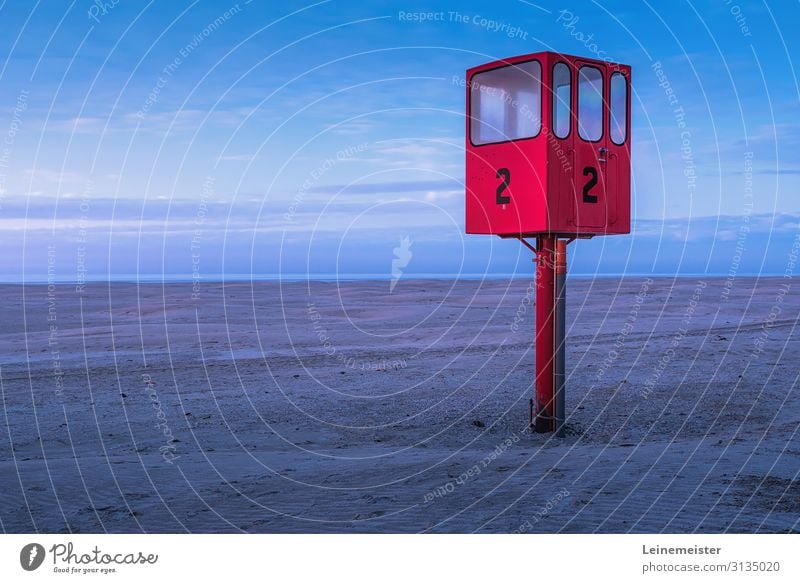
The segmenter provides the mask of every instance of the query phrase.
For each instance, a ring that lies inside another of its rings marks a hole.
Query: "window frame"
[[[572,133],[572,128],[573,108],[572,99],[573,95],[572,90],[574,84],[572,76],[573,68],[570,64],[565,61],[558,61],[552,66],[551,77],[551,88],[550,92],[552,97],[551,104],[551,130],[553,135],[558,139],[568,139]],[[556,68],[560,65],[564,65],[567,69],[569,81],[569,95],[567,115],[568,119],[567,127],[567,131],[565,135],[561,136],[556,132],[556,110],[558,101],[555,83],[555,74]]]
[[[540,59],[536,58],[532,58],[517,62],[508,63],[489,68],[473,73],[467,82],[468,96],[467,110],[468,114],[468,138],[469,142],[472,147],[480,147],[493,145],[514,143],[522,141],[534,139],[541,135],[543,124],[543,101],[542,97],[544,85],[543,80],[543,74],[544,70]],[[531,136],[499,141],[476,144],[472,139],[472,125],[474,117],[472,114],[472,98],[473,82],[476,77],[482,74],[504,68],[511,67],[516,67],[533,62],[537,63],[539,67],[539,127],[536,134]]]
[[[609,118],[608,122],[609,126],[609,139],[611,143],[617,146],[624,146],[628,140],[629,132],[628,124],[629,118],[629,95],[630,89],[627,75],[620,71],[613,71],[609,78]],[[624,118],[622,126],[624,133],[622,141],[618,142],[614,140],[613,129],[611,126],[614,116],[612,111],[613,105],[612,90],[614,77],[619,75],[623,80],[623,86],[625,91],[624,106]]]
[[[602,68],[597,65],[586,63],[579,66],[576,73],[576,106],[575,116],[577,127],[576,127],[578,138],[587,143],[595,143],[602,142],[605,136],[606,116],[606,100],[605,96],[606,88],[606,74],[605,67]],[[594,140],[587,139],[581,134],[580,97],[581,96],[580,85],[581,71],[585,68],[590,68],[596,70],[600,75],[600,79],[602,84],[600,93],[601,105],[600,134],[598,138]]]

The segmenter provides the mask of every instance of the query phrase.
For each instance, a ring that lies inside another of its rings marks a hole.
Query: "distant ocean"
[[[338,281],[388,281],[392,279],[390,274],[230,274],[226,275],[216,274],[202,277],[200,283],[263,281],[267,282]],[[534,276],[533,267],[530,272],[480,274],[482,273],[465,273],[459,274],[439,273],[403,274],[403,280],[478,280],[529,279]],[[726,278],[729,274],[713,273],[647,273],[629,272],[627,273],[570,273],[567,278],[579,280],[632,278],[647,277],[684,279],[701,277],[706,278]],[[85,283],[190,283],[194,281],[191,275],[171,274],[162,275],[146,274],[119,274],[109,278],[85,277]],[[46,274],[26,275],[24,280],[0,275],[0,284],[42,284],[53,283],[61,285],[73,285],[78,283],[74,278],[58,277],[48,279]],[[784,273],[738,273],[735,278],[760,277],[782,277]]]

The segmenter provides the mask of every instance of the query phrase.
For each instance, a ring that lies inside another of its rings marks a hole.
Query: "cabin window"
[[[614,144],[621,145],[625,142],[627,135],[627,82],[624,75],[618,72],[614,72],[611,77],[610,82],[610,138]]]
[[[541,64],[537,61],[529,61],[515,65],[510,65],[478,73],[471,78],[470,87],[470,139],[474,145],[481,145],[534,137],[539,133],[541,126]]]
[[[603,74],[597,67],[585,66],[580,68],[578,75],[578,129],[580,137],[591,142],[599,141],[603,134]]]
[[[553,115],[553,131],[557,138],[565,138],[569,135],[570,129],[571,95],[571,78],[569,66],[562,62],[555,64],[553,71],[552,107]]]

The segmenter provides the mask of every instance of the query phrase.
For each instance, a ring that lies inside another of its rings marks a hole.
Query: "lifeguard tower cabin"
[[[466,233],[471,234],[491,234],[505,236],[534,236],[541,234],[581,237],[630,233],[630,89],[631,71],[630,66],[548,52],[542,52],[495,61],[469,69],[467,75],[466,204]]]

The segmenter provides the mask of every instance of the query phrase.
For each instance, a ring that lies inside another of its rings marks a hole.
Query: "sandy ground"
[[[194,298],[191,284],[96,284],[77,291],[73,286],[2,286],[0,469],[0,528],[7,532],[792,532],[800,530],[800,401],[797,397],[800,293],[781,278],[743,279],[662,279],[570,280],[568,326],[568,436],[563,439],[526,432],[534,364],[531,290],[527,281],[401,281],[390,295],[388,282],[203,284]]]

